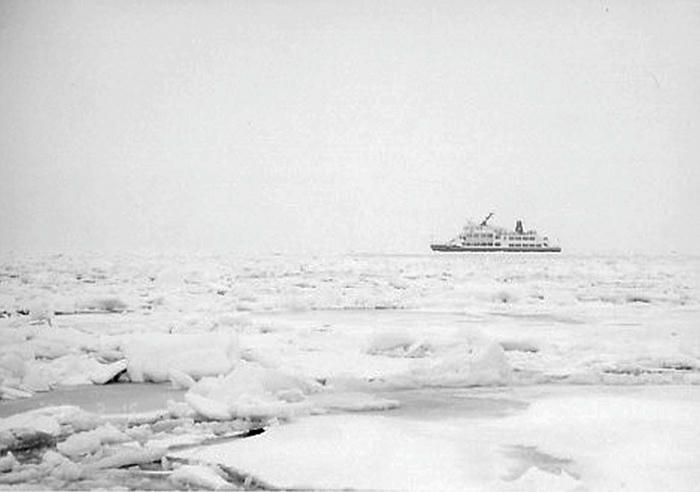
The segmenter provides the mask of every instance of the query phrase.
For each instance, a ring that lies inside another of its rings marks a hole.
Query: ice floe
[[[193,334],[150,334],[148,335],[136,335],[127,340],[122,349],[127,360],[127,371],[131,381],[140,382],[144,381],[163,382],[170,380],[170,371],[174,369],[197,379],[207,376],[213,376],[228,373],[238,361],[238,341],[235,334],[210,334],[206,337]]]
[[[72,407],[11,416],[0,420],[0,441],[4,447],[1,484],[44,483],[60,488],[74,479],[99,488],[118,477],[146,487],[154,479],[175,487],[219,487],[215,475],[230,484],[231,475],[203,464],[204,469],[164,466],[152,475],[125,474],[118,466],[151,466],[166,456],[162,448],[181,446],[252,427],[260,428],[312,415],[354,411],[384,411],[397,408],[399,401],[375,392],[399,388],[482,387],[520,387],[530,385],[700,385],[700,340],[696,326],[700,308],[700,260],[692,258],[600,257],[401,257],[341,256],[317,258],[287,257],[232,258],[209,256],[125,255],[105,258],[62,255],[26,257],[0,261],[0,395],[0,405],[71,385],[156,382],[182,389],[183,399],[154,412],[97,417]],[[532,468],[502,490],[576,486],[575,476],[547,474]],[[26,449],[40,448],[44,454],[17,463],[12,449]]]

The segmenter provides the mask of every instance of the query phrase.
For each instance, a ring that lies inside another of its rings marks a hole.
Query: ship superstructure
[[[553,244],[547,236],[542,236],[534,230],[524,230],[522,220],[517,220],[514,230],[489,225],[488,222],[494,214],[490,213],[479,223],[468,221],[458,236],[444,244],[430,244],[432,251],[449,252],[492,252],[496,251],[507,252],[560,252],[561,248],[557,245]]]

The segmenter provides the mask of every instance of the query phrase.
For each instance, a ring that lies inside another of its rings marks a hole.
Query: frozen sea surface
[[[398,361],[401,351],[379,350],[368,356],[367,349],[375,334],[393,334],[407,342],[423,342],[423,355],[440,357],[446,347],[477,336],[501,343],[518,380],[603,383],[694,382],[700,367],[700,339],[697,328],[700,306],[700,258],[679,256],[637,257],[497,254],[491,255],[359,256],[308,258],[275,256],[263,258],[128,256],[109,258],[60,256],[28,258],[7,258],[0,266],[0,326],[5,332],[3,351],[14,351],[31,337],[22,358],[40,360],[67,354],[80,343],[84,354],[104,348],[120,350],[130,336],[157,332],[170,334],[235,332],[243,349],[256,350],[261,358],[319,377],[334,377],[350,364],[349,375],[369,376],[386,375],[386,371],[422,364],[418,359]]]
[[[314,417],[270,429],[263,434],[247,439],[183,452],[180,456],[236,466],[266,479],[268,483],[285,489],[428,490],[525,490],[538,491],[625,490],[646,491],[669,490],[694,491],[700,477],[699,446],[700,387],[656,386],[617,388],[589,386],[537,386],[524,388],[484,389],[424,389],[392,393],[402,403],[401,408],[377,415],[355,415],[339,414]]]
[[[614,489],[615,477],[628,484],[640,470],[655,470],[647,484],[665,478],[679,491],[695,479],[685,461],[698,458],[698,441],[687,440],[696,424],[700,362],[700,258],[680,256],[444,255],[358,256],[237,258],[220,256],[8,256],[0,261],[0,417],[42,407],[53,420],[51,405],[75,404],[92,413],[146,412],[164,406],[174,423],[144,429],[136,442],[167,441],[160,428],[178,429],[179,436],[206,432],[192,423],[204,419],[220,433],[222,421],[269,428],[262,436],[244,443],[264,454],[294,447],[301,435],[310,449],[338,448],[355,467],[342,474],[337,461],[314,457],[316,475],[275,477],[262,459],[248,471],[271,483],[366,487],[350,477],[364,466],[362,446],[379,446],[372,434],[405,446],[373,488],[424,488],[432,475],[416,475],[417,482],[407,482],[423,450],[437,447],[449,454],[441,463],[442,486],[453,489],[476,482],[488,488],[514,490]],[[513,479],[514,471],[477,466],[479,456],[496,463],[538,462]],[[206,471],[184,472],[167,485],[218,483]],[[108,442],[87,455],[67,456],[82,467],[113,444]],[[585,441],[599,427],[618,444],[593,441]],[[491,449],[482,454],[458,447],[467,439]],[[456,468],[458,460],[472,460],[471,472]],[[342,440],[333,442],[331,428],[345,429]],[[653,434],[654,422],[664,425],[666,438]],[[584,447],[569,447],[572,434]],[[642,426],[650,433],[637,435],[632,429]],[[663,455],[676,444],[681,453]],[[307,469],[290,461],[288,469]],[[236,457],[237,469],[249,467]],[[633,416],[638,407],[642,421]]]
[[[50,392],[39,392],[32,398],[9,400],[0,403],[0,418],[40,408],[64,405],[75,405],[89,412],[101,414],[123,414],[148,412],[165,408],[168,400],[179,401],[183,399],[184,390],[174,388],[168,384],[145,384],[85,385],[60,387]]]

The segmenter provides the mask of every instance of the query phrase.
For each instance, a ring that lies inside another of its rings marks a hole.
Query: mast
[[[480,226],[486,226],[488,221],[494,214],[493,212],[490,212],[483,220],[480,224]]]

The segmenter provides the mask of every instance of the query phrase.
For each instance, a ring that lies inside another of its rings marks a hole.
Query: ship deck
[[[483,247],[471,247],[454,245],[434,244],[430,244],[431,250],[441,252],[513,252],[517,253],[532,252],[561,252],[561,247],[533,247],[529,248],[517,247],[491,247],[487,246]]]

